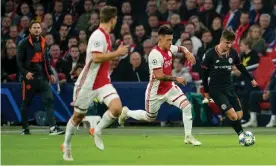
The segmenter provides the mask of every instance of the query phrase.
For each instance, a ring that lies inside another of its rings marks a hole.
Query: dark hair
[[[167,26],[164,26],[164,25],[160,27],[158,31],[158,35],[173,35],[173,31],[172,28],[171,28]]]
[[[244,14],[249,15],[249,12],[244,10],[243,11],[242,9],[241,14]]]
[[[72,45],[70,48],[70,50],[73,48],[80,48],[76,45]]]
[[[29,26],[29,28],[32,28],[33,24],[37,24],[37,23],[41,26],[40,24],[41,22],[37,20],[33,20],[33,22],[32,20]]]
[[[235,32],[231,29],[227,29],[223,30],[221,37],[222,38],[223,38],[229,41],[234,41],[235,39]]]
[[[212,35],[211,31],[207,30],[203,30],[201,34],[201,36],[202,38],[205,33],[210,33]]]
[[[116,17],[117,15],[117,8],[115,7],[109,6],[105,6],[105,8],[104,6],[100,12],[100,22],[102,23],[106,23],[110,21],[111,19]]]

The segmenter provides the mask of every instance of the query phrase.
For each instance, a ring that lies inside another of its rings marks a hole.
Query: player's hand
[[[116,51],[120,56],[123,56],[127,54],[129,49],[129,45],[123,45],[122,42]]]
[[[196,64],[196,60],[194,56],[191,52],[190,53],[189,51],[185,53],[185,56],[188,62],[192,65]]]
[[[49,77],[50,83],[55,83],[56,80],[54,75],[50,75],[50,79]]]
[[[251,83],[253,87],[257,87],[258,85],[258,83],[254,80],[252,80]]]
[[[33,80],[34,78],[33,77],[33,73],[29,72],[26,74],[27,81],[28,80]]]
[[[210,99],[209,93],[204,93],[204,97],[208,99],[209,102],[211,98]]]
[[[187,84],[186,80],[182,77],[176,77],[176,82],[180,84],[185,85]]]
[[[269,93],[270,95],[269,91],[264,91],[263,96],[263,100],[267,100],[269,97]]]

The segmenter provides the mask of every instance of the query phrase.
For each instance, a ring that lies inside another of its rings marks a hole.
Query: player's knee
[[[235,113],[230,113],[232,114],[228,114],[228,118],[232,121],[234,121],[238,120],[238,115]]]
[[[238,120],[241,120],[243,116],[243,112],[241,111],[240,110],[237,114],[238,118]]]
[[[151,122],[152,122],[156,119],[157,115],[158,114],[152,114],[148,112],[147,111],[146,117],[146,121]]]
[[[191,115],[191,112],[192,106],[187,100],[187,103],[186,104],[182,104],[180,107],[183,113],[187,115]]]
[[[114,101],[113,99],[109,105],[109,110],[112,114],[114,117],[119,117],[121,113],[122,109],[122,105],[120,100],[118,99],[114,99]]]
[[[86,115],[81,113],[75,112],[74,111],[72,118],[71,118],[74,124],[79,125],[82,121],[85,116]]]

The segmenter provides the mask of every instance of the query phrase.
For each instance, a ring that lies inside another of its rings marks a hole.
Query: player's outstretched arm
[[[92,60],[96,63],[102,63],[106,61],[108,61],[116,57],[123,56],[127,54],[128,53],[128,49],[129,47],[130,46],[126,45],[121,44],[116,51],[107,53],[101,53],[93,52],[92,55]]]
[[[165,75],[162,70],[163,69],[157,69],[153,70],[153,71],[155,78],[161,81],[174,81],[180,84],[186,85],[187,82],[186,81],[183,77],[176,77],[169,75]]]
[[[244,65],[243,64],[239,64],[235,66],[237,67],[237,69],[249,80],[250,80],[253,87],[259,86],[258,85],[258,84],[249,73],[246,69]]]

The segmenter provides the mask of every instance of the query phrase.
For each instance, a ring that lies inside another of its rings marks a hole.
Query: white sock
[[[64,146],[68,148],[72,147],[71,146],[71,140],[73,135],[74,135],[77,128],[78,127],[74,124],[73,123],[75,122],[72,122],[72,119],[70,119],[67,124],[66,129],[65,135]]]
[[[257,113],[255,112],[250,112],[250,121],[257,121]]]
[[[276,121],[276,115],[272,115],[271,117],[271,121]]]
[[[117,118],[113,116],[111,112],[108,110],[107,110],[102,117],[102,118],[101,120],[95,128],[95,132],[97,133],[100,132],[105,128],[112,124]]]
[[[185,132],[185,136],[187,136],[191,135],[192,130],[193,120],[191,109],[191,104],[188,105],[182,110],[183,114],[183,120]]]
[[[127,116],[133,118],[137,120],[145,120],[146,122],[147,118],[147,115],[146,117],[147,112],[143,110],[130,110],[127,112]]]

